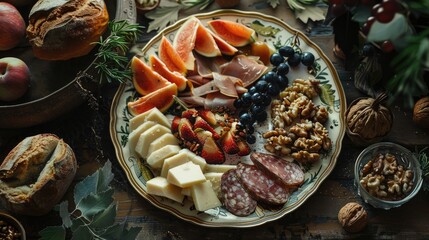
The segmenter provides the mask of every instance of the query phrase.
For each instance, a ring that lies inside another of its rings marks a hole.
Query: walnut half
[[[343,228],[348,232],[353,233],[359,232],[360,231],[364,229],[367,224],[367,213],[363,206],[358,203],[354,202],[350,202],[341,208],[338,214],[338,219]]]

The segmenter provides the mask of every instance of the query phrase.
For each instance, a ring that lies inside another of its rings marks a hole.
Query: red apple
[[[20,59],[13,57],[6,57],[0,59],[0,101],[13,101],[18,99],[24,95],[28,88],[30,83],[30,71],[28,67],[25,62]]]
[[[4,2],[0,2],[0,51],[8,50],[18,45],[25,35],[26,31],[26,26],[24,21],[19,11],[12,5],[8,3]]]

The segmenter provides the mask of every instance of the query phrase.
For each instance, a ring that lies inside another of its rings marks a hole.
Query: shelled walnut
[[[348,232],[355,233],[360,231],[364,229],[367,224],[367,213],[363,206],[355,202],[350,202],[341,208],[338,214],[338,219],[343,228]]]

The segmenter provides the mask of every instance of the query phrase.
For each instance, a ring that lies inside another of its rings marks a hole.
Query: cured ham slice
[[[252,84],[264,74],[268,67],[260,63],[254,58],[243,55],[236,55],[231,61],[224,64],[220,67],[220,74],[226,75],[233,76],[242,80],[243,82],[243,86],[246,87]]]

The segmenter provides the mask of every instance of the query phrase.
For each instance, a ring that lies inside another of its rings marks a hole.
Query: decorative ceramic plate
[[[297,44],[302,51],[312,52],[316,57],[315,72],[310,75],[306,67],[300,65],[289,72],[288,76],[290,80],[298,78],[307,79],[311,77],[320,80],[320,95],[315,101],[315,105],[324,105],[329,111],[329,119],[325,126],[329,131],[329,135],[332,141],[332,149],[322,156],[321,160],[311,166],[305,175],[306,179],[303,185],[291,195],[289,200],[282,208],[275,210],[265,209],[259,206],[253,214],[245,217],[237,217],[221,207],[203,212],[196,211],[191,201],[186,200],[182,205],[167,199],[151,195],[146,192],[146,183],[152,176],[146,163],[130,154],[127,141],[129,120],[132,116],[127,109],[127,103],[137,96],[132,84],[124,84],[119,87],[112,104],[110,130],[111,136],[118,160],[125,172],[131,184],[139,194],[156,206],[184,220],[200,225],[211,227],[250,227],[255,226],[278,219],[296,209],[301,205],[313,194],[334,168],[336,161],[341,149],[341,144],[345,130],[343,117],[346,105],[344,93],[337,74],[332,64],[324,53],[302,33],[292,28],[277,18],[254,12],[247,12],[232,10],[220,10],[209,13],[195,15],[204,24],[213,19],[222,19],[236,21],[255,29],[258,33],[258,40],[265,41],[274,49],[279,46],[289,45],[293,42]],[[162,35],[166,36],[171,41],[180,26],[187,19],[183,19],[172,26],[168,27],[153,38],[143,49],[141,55],[145,60],[151,54],[156,54]],[[264,139],[260,136],[262,132],[270,128],[271,122],[268,118],[263,124],[258,124],[256,131],[257,142],[252,145],[252,150],[265,151],[263,145]],[[246,156],[238,160],[244,162],[250,162],[250,157]]]

